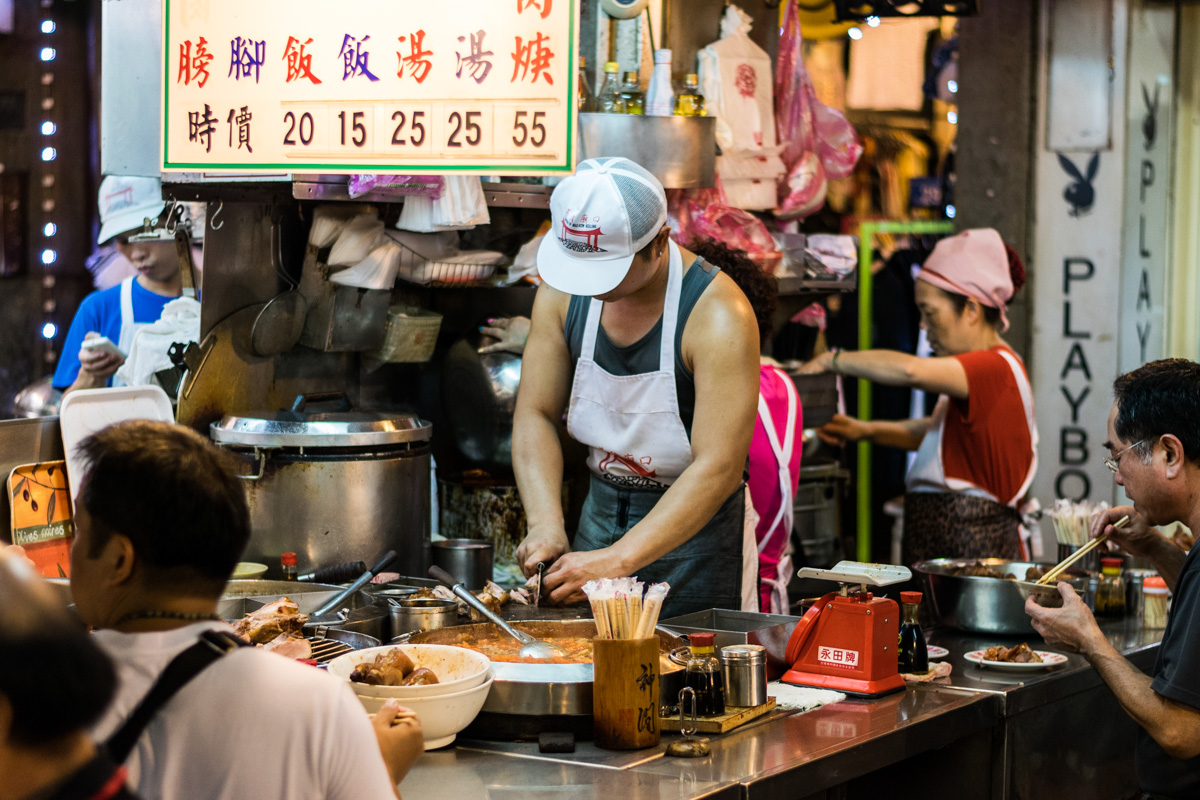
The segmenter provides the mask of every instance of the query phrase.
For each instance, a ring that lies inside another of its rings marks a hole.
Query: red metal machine
[[[799,577],[838,581],[840,590],[825,595],[807,611],[794,630],[786,648],[786,658],[794,666],[780,678],[785,683],[831,689],[859,696],[878,696],[904,690],[905,683],[898,671],[898,644],[901,610],[895,600],[874,596],[866,586],[884,586],[911,579],[911,573],[906,567],[843,561],[828,570],[804,568],[797,573]],[[859,585],[855,591],[848,588],[854,584]]]

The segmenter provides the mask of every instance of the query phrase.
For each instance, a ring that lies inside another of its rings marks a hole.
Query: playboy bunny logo
[[[1146,111],[1142,124],[1142,130],[1144,137],[1144,149],[1148,151],[1152,149],[1156,141],[1157,127],[1157,119],[1160,96],[1160,86],[1155,83],[1153,97],[1150,96],[1147,86],[1143,83],[1141,87]]]
[[[1063,170],[1076,182],[1067,186],[1063,193],[1065,199],[1071,207],[1070,214],[1077,217],[1090,211],[1095,199],[1095,191],[1092,183],[1098,171],[1100,154],[1096,151],[1088,162],[1086,175],[1082,174],[1076,165],[1062,153],[1056,155]]]

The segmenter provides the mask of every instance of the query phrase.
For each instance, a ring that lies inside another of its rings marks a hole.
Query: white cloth
[[[741,583],[741,611],[760,612],[760,601],[758,588],[759,568],[756,530],[760,518],[753,506],[748,485],[745,489],[744,506],[744,527],[743,534]]]
[[[877,27],[861,27],[862,37],[851,42],[850,61],[846,103],[848,107],[862,109],[889,109],[919,111],[924,105],[925,56],[929,32],[939,25],[936,18],[886,19]]]
[[[593,361],[603,302],[593,297],[590,303],[580,353],[571,390],[567,420],[568,430],[574,439],[589,447],[588,467],[596,474],[646,481],[650,485],[670,486],[692,462],[691,443],[680,416],[675,381],[675,343],[683,270],[681,253],[673,241],[669,245],[668,279],[663,314],[659,369],[654,372],[624,376],[611,375]]]
[[[768,683],[767,695],[776,697],[779,709],[793,709],[803,712],[846,699],[845,694],[831,690],[795,686],[777,681]]]
[[[390,290],[394,285],[401,261],[402,250],[399,245],[386,236],[382,236],[378,245],[359,263],[347,269],[334,273],[329,277],[332,283],[354,287],[375,290]]]
[[[393,797],[393,787],[367,714],[349,686],[318,669],[254,648],[241,648],[208,667],[179,691],[150,723],[127,761],[130,787],[144,800],[325,800],[379,800]],[[90,733],[103,743],[135,708],[169,662],[208,629],[233,631],[227,624],[203,622],[164,632],[126,634],[108,630],[94,633],[96,641],[115,662],[119,684],[115,700]]]
[[[199,342],[200,333],[200,304],[195,298],[181,297],[166,304],[158,321],[147,325],[140,325],[127,352],[127,358],[115,375],[124,385],[139,386],[151,384],[155,372],[173,367],[168,352],[173,343]],[[121,334],[124,340],[124,320]]]
[[[468,229],[491,222],[480,179],[472,176],[446,175],[444,192],[436,201],[422,196],[413,196],[406,198],[396,225],[397,229],[419,232],[432,232],[449,230]]]
[[[120,284],[120,297],[121,327],[117,347],[128,357],[131,351],[135,335],[150,323],[139,323],[135,322],[132,300],[133,282],[136,278],[136,274],[125,279]],[[126,385],[122,378],[118,375],[114,375],[111,385],[115,387]]]
[[[790,537],[794,521],[794,486],[790,467],[795,448],[795,430],[799,408],[799,396],[791,378],[782,381],[787,394],[787,411],[784,442],[780,443],[769,405],[760,393],[758,400],[758,413],[763,423],[770,447],[776,461],[781,501],[779,508],[757,548],[757,553],[762,553],[777,536]],[[790,556],[784,554],[779,560],[775,579],[764,579],[771,588],[770,614],[790,614],[790,605],[787,593],[792,564]]]
[[[698,58],[700,83],[708,114],[717,117],[716,140],[722,150],[773,148],[776,142],[773,102],[772,62],[768,54],[749,38],[749,24],[734,25],[737,19],[748,19],[740,9],[730,6],[722,23],[722,30],[732,32],[699,51]]]

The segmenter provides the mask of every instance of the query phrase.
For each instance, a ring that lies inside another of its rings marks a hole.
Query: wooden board
[[[768,697],[767,702],[759,706],[747,707],[728,707],[725,714],[713,717],[702,717],[697,720],[697,734],[718,734],[727,732],[739,726],[768,713],[776,707],[777,702],[775,697]],[[660,730],[676,732],[680,731],[680,720],[678,715],[674,715],[668,718],[660,718]]]

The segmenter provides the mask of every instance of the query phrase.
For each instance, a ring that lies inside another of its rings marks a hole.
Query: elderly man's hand
[[[1063,599],[1063,606],[1059,608],[1044,607],[1036,602],[1036,595],[1030,595],[1025,602],[1025,612],[1030,615],[1033,628],[1044,638],[1049,645],[1084,654],[1091,652],[1097,640],[1105,640],[1092,613],[1069,584],[1061,582],[1056,586]]]
[[[398,785],[424,752],[424,742],[421,724],[414,711],[399,705],[396,700],[392,699],[385,702],[379,711],[374,716],[372,722],[384,761],[393,782]]]
[[[1120,549],[1133,556],[1148,557],[1153,554],[1155,546],[1161,545],[1164,537],[1147,524],[1144,518],[1131,506],[1117,506],[1098,513],[1092,520],[1091,537],[1095,538],[1107,532],[1109,537],[1108,544],[1110,550]],[[1121,528],[1115,528],[1114,524],[1125,516],[1129,516],[1129,522]]]

